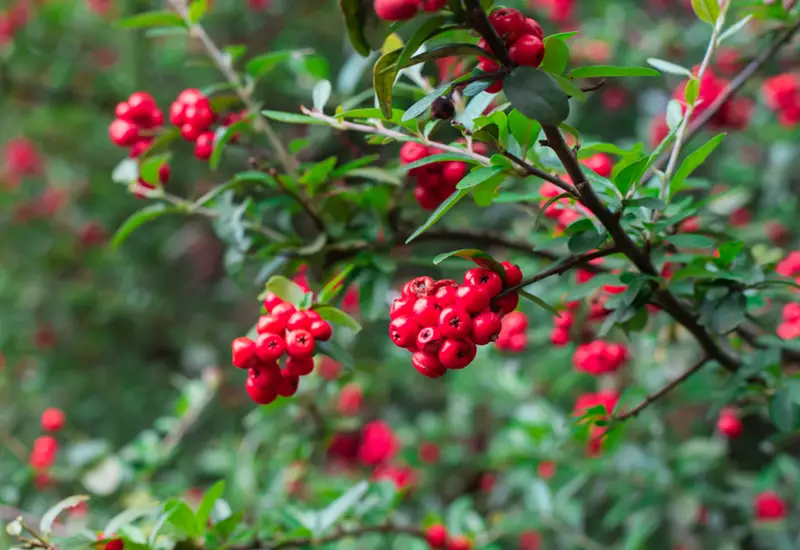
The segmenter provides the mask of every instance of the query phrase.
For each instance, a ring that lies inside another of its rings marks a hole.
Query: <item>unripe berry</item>
[[[443,366],[449,369],[462,369],[472,362],[476,355],[477,351],[475,344],[471,341],[465,340],[446,339],[443,343],[438,353],[439,360]]]
[[[196,137],[194,153],[195,157],[202,160],[207,160],[212,155],[214,144],[214,132],[205,132]]]
[[[139,137],[139,130],[133,123],[120,119],[116,119],[109,125],[109,137],[114,144],[123,147],[127,147],[135,144]]]
[[[476,316],[473,320],[473,327],[471,336],[474,343],[478,345],[485,345],[495,340],[502,329],[502,322],[500,316],[493,312],[487,310]]]
[[[440,524],[434,524],[427,528],[425,532],[425,537],[429,548],[437,550],[445,548],[447,541],[447,530],[445,526]]]
[[[414,142],[405,142],[400,150],[399,156],[402,164],[408,164],[422,159],[429,155],[427,146]]]
[[[381,19],[387,21],[401,21],[411,19],[418,11],[419,5],[417,0],[374,0],[374,9],[377,16]]]
[[[287,330],[295,330],[300,329],[309,330],[311,325],[311,320],[305,311],[295,311],[288,319],[286,325]]]
[[[316,341],[327,341],[331,338],[332,334],[332,329],[330,325],[327,321],[323,320],[316,320],[311,323],[309,331]]]
[[[286,397],[290,397],[297,392],[299,385],[299,377],[285,372],[282,375],[281,379],[276,388],[279,395]]]
[[[427,354],[436,354],[441,346],[444,338],[440,330],[436,327],[426,327],[421,330],[418,335],[416,341],[416,345],[417,349]]]
[[[47,408],[41,415],[40,423],[43,430],[53,432],[61,430],[65,423],[65,416],[62,410],[55,408]]]
[[[435,100],[431,106],[431,114],[433,118],[444,120],[450,120],[455,114],[455,106],[450,98],[440,97]]]
[[[537,67],[541,64],[544,57],[545,51],[544,45],[541,39],[533,35],[525,35],[514,42],[508,50],[509,56],[514,63],[524,66]]]
[[[483,289],[491,298],[500,293],[503,288],[503,282],[500,276],[492,270],[484,268],[474,268],[469,270],[465,273],[464,280],[465,284]]]
[[[441,175],[442,179],[447,185],[454,186],[458,184],[466,175],[468,171],[468,168],[466,163],[459,161],[448,161],[443,164]]]
[[[279,335],[283,335],[286,326],[284,322],[271,315],[261,315],[256,324],[256,330],[258,334],[269,333]]]
[[[468,537],[461,535],[453,537],[449,540],[447,546],[446,550],[472,550],[472,541]]]
[[[304,358],[311,357],[314,351],[315,341],[311,333],[305,330],[300,329],[298,330],[286,332],[286,351],[291,357]]]
[[[437,355],[429,354],[420,351],[416,351],[412,356],[412,364],[418,372],[429,378],[437,378],[445,374],[446,369],[439,359]]]
[[[417,336],[421,329],[420,325],[410,316],[400,316],[390,322],[389,327],[389,335],[394,344],[402,348],[413,348],[416,344]]]
[[[459,339],[467,337],[472,333],[473,321],[468,312],[461,307],[457,306],[450,306],[441,311],[438,320],[438,328],[444,338]]]
[[[298,358],[289,356],[286,360],[286,371],[290,374],[297,376],[304,376],[309,374],[313,371],[314,365],[313,359],[309,357],[305,358]]]
[[[286,348],[286,344],[282,338],[279,335],[270,333],[265,333],[259,335],[255,342],[256,355],[263,361],[268,362],[277,361],[283,354]]]
[[[523,278],[523,275],[520,268],[515,264],[505,261],[501,263],[501,264],[505,272],[505,286],[508,287],[515,286],[521,283]]]
[[[256,383],[256,378],[248,376],[245,386],[245,388],[248,394],[253,401],[258,404],[265,405],[272,403],[277,397],[277,386],[262,386]]]
[[[245,337],[240,337],[232,340],[232,364],[238,368],[243,369],[248,368],[256,356],[255,342],[249,338]]]
[[[422,327],[428,327],[437,326],[441,310],[435,297],[431,296],[426,296],[417,299],[414,304],[413,309],[413,315],[416,322]]]
[[[462,285],[457,291],[456,305],[468,313],[478,313],[490,306],[491,296],[481,287],[466,285]]]

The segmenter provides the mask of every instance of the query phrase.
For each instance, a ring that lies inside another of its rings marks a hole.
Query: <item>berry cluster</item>
[[[776,493],[772,491],[765,491],[756,495],[753,505],[756,519],[763,521],[779,521],[787,517],[788,509],[786,502]]]
[[[434,210],[452,194],[456,191],[456,187],[460,180],[467,174],[468,170],[466,163],[459,161],[447,161],[433,163],[412,169],[409,173],[416,181],[414,195],[419,205],[426,210]],[[439,153],[440,151],[415,142],[407,142],[400,148],[400,159],[402,164],[408,164]]]
[[[629,358],[629,354],[626,346],[616,343],[611,343],[601,340],[594,340],[594,341],[580,345],[576,349],[573,355],[573,364],[576,370],[582,372],[595,376],[616,372]]]
[[[59,447],[58,441],[52,435],[44,435],[39,437],[34,441],[29,459],[29,464],[36,472],[35,483],[37,487],[43,488],[50,484],[51,480],[48,471],[55,462]],[[62,410],[55,408],[48,408],[42,414],[40,420],[40,424],[43,430],[49,432],[56,432],[61,430],[65,423],[65,416]]]
[[[0,47],[3,47],[13,42],[16,32],[28,24],[30,17],[29,1],[25,0],[16,0],[7,10],[0,12]]]
[[[576,401],[573,411],[573,415],[582,416],[589,410],[595,407],[601,406],[605,411],[606,418],[610,418],[619,400],[619,394],[612,390],[602,390],[595,393],[587,393],[580,395]],[[602,449],[602,446],[607,427],[594,424],[591,427],[590,437],[587,449],[588,455],[593,456],[599,454]]]
[[[781,275],[788,277],[795,278],[796,282],[800,285],[800,250],[790,252],[787,256],[776,265],[776,272]]]
[[[502,318],[502,328],[495,343],[498,349],[515,353],[520,353],[526,349],[528,341],[527,332],[528,324],[528,320],[524,313],[520,311],[513,311]]]
[[[746,98],[729,98],[714,115],[709,122],[715,128],[743,129],[748,125],[752,108],[752,101]],[[723,94],[728,85],[729,81],[714,74],[713,70],[707,69],[699,83],[699,94],[692,115],[692,120],[696,119],[709,109],[719,96]],[[682,105],[684,113],[687,108],[685,101],[685,90],[689,81],[685,80],[675,90],[672,97]],[[700,68],[695,67],[695,74]]]
[[[778,114],[778,120],[781,125],[787,127],[792,127],[800,123],[800,78],[796,75],[792,73],[785,73],[765,80],[762,87],[762,95],[766,104],[770,109]]]
[[[785,305],[782,311],[782,323],[778,326],[777,331],[778,336],[785,340],[791,340],[796,338],[800,338],[800,303],[794,302]]]
[[[11,138],[3,145],[2,152],[2,165],[0,168],[0,176],[5,186],[15,188],[19,186],[22,177],[39,175],[43,172],[44,162],[39,152],[33,142],[25,138]]]
[[[289,397],[296,393],[299,383],[299,377],[309,374],[314,368],[313,358],[316,341],[326,341],[333,335],[330,325],[313,310],[298,311],[291,303],[285,302],[270,291],[263,302],[268,314],[260,316],[256,326],[258,336],[255,341],[247,337],[239,337],[232,341],[232,364],[238,368],[247,370],[246,391],[254,402],[263,405],[273,402],[278,395]],[[286,355],[283,369],[278,363]]]
[[[215,133],[212,126],[217,120],[217,115],[213,109],[209,99],[199,90],[193,88],[182,91],[170,106],[169,115],[170,123],[179,128],[183,138],[194,143],[194,154],[197,159],[206,160],[211,156],[214,147]],[[242,118],[242,113],[229,113],[222,121],[222,126],[229,126]],[[235,136],[232,141],[236,140]]]
[[[541,64],[545,54],[544,35],[542,28],[537,21],[531,18],[527,18],[518,10],[511,8],[501,8],[493,11],[489,16],[489,20],[494,29],[503,41],[513,63],[524,66],[537,67]],[[495,72],[500,68],[495,59],[480,57],[478,68],[485,72]],[[502,90],[502,80],[498,79],[489,86],[486,91],[490,93],[496,93]],[[486,40],[482,38],[477,45],[488,52],[492,51]]]
[[[462,286],[453,280],[434,281],[431,277],[418,277],[405,284],[402,290],[402,296],[393,302],[390,313],[389,335],[394,344],[412,352],[412,364],[423,375],[433,378],[441,376],[449,369],[462,369],[472,362],[477,352],[476,345],[485,345],[496,340],[502,328],[502,318],[517,307],[519,296],[515,291],[498,297],[503,290],[521,284],[522,274],[519,267],[508,262],[503,262],[504,277],[488,268],[475,268],[466,272]]]
[[[723,408],[717,421],[717,430],[722,434],[728,438],[734,438],[740,436],[743,430],[743,425],[737,414],[736,408]]]
[[[582,205],[567,197],[563,197],[553,200],[564,192],[555,185],[549,182],[545,182],[539,188],[539,193],[542,197],[540,207],[545,217],[556,221],[555,233],[559,234],[563,232],[565,228],[581,218],[586,216],[587,212]],[[568,176],[562,176],[562,179],[568,183],[572,183]]]
[[[429,13],[433,13],[442,9],[446,4],[447,0],[375,0],[373,5],[376,15],[381,19],[387,21],[403,21],[413,18],[420,10]]]
[[[439,550],[469,550],[473,547],[471,539],[464,535],[450,536],[445,526],[441,524],[435,524],[428,527],[425,532],[426,541],[430,549]]]

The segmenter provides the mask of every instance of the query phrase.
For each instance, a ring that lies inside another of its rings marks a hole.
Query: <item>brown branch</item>
[[[467,16],[471,25],[486,41],[490,49],[490,53],[494,54],[505,67],[514,66],[503,41],[499,36],[494,28],[491,24],[485,11],[481,4],[480,0],[466,0]]]
[[[320,537],[305,537],[289,539],[280,542],[270,543],[257,543],[250,547],[254,549],[274,550],[294,548],[315,547],[349,538],[357,538],[372,534],[397,535],[405,535],[425,540],[426,535],[424,530],[415,527],[395,525],[387,522],[386,524],[360,527],[347,530],[341,530],[332,534]]]
[[[316,228],[321,233],[326,233],[325,224],[316,208],[309,199],[291,189],[281,180],[279,175],[276,170],[272,169],[267,171],[275,180],[283,193],[284,193],[300,206],[303,211],[307,214]]]
[[[645,409],[668,394],[700,370],[709,360],[708,356],[703,356],[692,366],[679,376],[654,393],[650,394],[641,402],[633,408],[614,417],[615,421],[623,421],[635,417]]]
[[[513,154],[507,151],[502,151],[503,155],[525,171],[527,175],[538,177],[552,183],[569,194],[578,199],[578,193],[575,187],[569,184],[560,178],[534,166]]]

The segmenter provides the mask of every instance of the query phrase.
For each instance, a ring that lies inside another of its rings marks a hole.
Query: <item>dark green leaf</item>
[[[152,28],[175,27],[185,27],[185,23],[181,17],[173,11],[152,11],[142,13],[117,21],[115,25],[126,28]]]
[[[643,158],[627,166],[618,173],[614,179],[614,184],[623,196],[626,196],[631,187],[640,181],[646,170],[648,165],[648,158]]]
[[[710,238],[702,235],[692,234],[677,234],[668,236],[664,239],[677,247],[682,248],[709,248],[714,246],[714,241]]]
[[[457,185],[457,189],[462,190],[471,188],[503,172],[506,168],[499,166],[490,166],[488,167],[483,167],[475,169],[466,175]]]
[[[375,14],[372,2],[361,0],[339,0],[340,9],[344,16],[350,43],[357,52],[363,56],[369,55],[371,50],[379,48],[387,32],[385,23],[379,20]]]
[[[170,207],[163,203],[156,203],[148,206],[138,211],[125,220],[114,235],[110,245],[112,249],[116,249],[129,237],[132,232],[140,226],[164,215],[169,214],[181,213],[183,210],[177,207]]]
[[[530,67],[518,67],[504,79],[504,92],[514,108],[524,115],[543,124],[557,125],[569,116],[569,104],[567,96],[546,72],[537,70]]]
[[[797,414],[797,406],[793,403],[790,392],[782,388],[776,391],[769,403],[769,415],[775,426],[781,431],[786,433],[794,431],[797,426],[798,421]]]
[[[266,290],[270,291],[283,300],[298,306],[304,301],[306,293],[299,285],[290,279],[280,275],[274,275],[268,280],[265,286]]]
[[[438,87],[421,99],[408,108],[403,115],[402,122],[413,120],[425,113],[426,113],[435,100],[442,96],[449,88],[451,84],[447,83]]]
[[[719,334],[726,334],[734,329],[744,320],[747,306],[747,299],[742,293],[734,293],[728,295],[717,304],[711,318],[712,329]]]
[[[373,85],[379,106],[384,117],[389,118],[392,116],[392,89],[398,73],[399,69],[397,62],[401,54],[402,50],[395,50],[385,54],[378,59],[373,70]]]
[[[520,296],[532,302],[552,315],[556,317],[561,317],[561,313],[552,306],[540,298],[522,289],[521,288],[518,292]]]
[[[540,133],[541,129],[540,123],[525,116],[515,109],[507,115],[509,129],[523,151],[527,151],[536,141]]]
[[[403,67],[408,61],[434,32],[442,27],[446,19],[443,15],[434,15],[423,23],[408,40],[404,46],[401,54],[397,62],[398,66]]]
[[[46,511],[43,515],[39,523],[39,532],[43,535],[49,535],[52,531],[53,525],[58,516],[64,511],[90,499],[89,495],[75,495],[66,498],[60,501]]]
[[[570,252],[577,254],[584,253],[595,249],[605,241],[605,235],[599,233],[593,228],[588,230],[575,234],[569,239],[568,246]]]
[[[565,71],[569,60],[570,49],[565,42],[559,38],[550,36],[544,39],[545,51],[545,55],[539,69],[559,75]]]
[[[448,211],[470,191],[464,189],[460,189],[451,195],[433,212],[431,214],[424,224],[417,229],[414,233],[406,239],[405,243],[408,244],[435,224]]]
[[[362,327],[358,322],[342,310],[329,305],[316,305],[313,309],[325,320],[337,325],[350,329],[356,333],[360,331]]]
[[[340,363],[347,368],[350,369],[354,368],[354,362],[351,355],[334,341],[321,342],[317,341],[315,344],[315,350],[331,358]]]
[[[216,170],[218,168],[222,153],[226,145],[238,134],[243,130],[249,128],[252,120],[252,115],[248,115],[240,120],[226,127],[223,132],[217,135],[214,144],[214,148],[209,159],[209,164],[212,170]]]
[[[447,152],[428,156],[408,164],[402,166],[400,169],[404,174],[416,168],[434,163],[448,161],[460,161],[475,164],[479,164],[478,160],[465,154],[453,153]]]
[[[201,526],[205,526],[207,523],[210,517],[215,504],[222,495],[225,488],[225,480],[220,480],[209,488],[204,495],[196,513],[197,522]]]
[[[254,57],[247,62],[245,70],[252,78],[257,80],[270,72],[279,65],[288,61],[295,56],[302,56],[304,53],[291,50],[280,50],[267,53]]]
[[[622,67],[602,65],[596,66],[584,67],[573,69],[570,74],[572,78],[631,77],[649,77],[660,76],[660,72],[654,69],[643,67]]]
[[[627,206],[638,206],[650,209],[651,210],[662,210],[666,208],[666,204],[660,199],[653,197],[644,197],[646,198],[632,199],[623,200],[623,204]]]
[[[682,163],[672,178],[670,185],[670,193],[673,194],[681,190],[686,179],[695,169],[699,167],[718,146],[726,134],[722,133],[712,138],[702,146],[688,156]]]

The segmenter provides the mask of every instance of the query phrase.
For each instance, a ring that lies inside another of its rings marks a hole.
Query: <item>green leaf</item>
[[[361,331],[362,327],[356,320],[343,311],[335,307],[328,305],[317,305],[312,308],[325,320],[335,324],[352,330],[357,333]]]
[[[435,224],[448,211],[470,191],[464,189],[460,189],[451,195],[433,212],[431,214],[424,224],[416,230],[406,239],[405,244],[407,244],[411,242]]]
[[[188,11],[188,18],[192,23],[196,23],[204,16],[207,11],[207,0],[193,0],[189,6]]]
[[[506,175],[501,173],[490,177],[473,188],[472,195],[474,201],[477,206],[484,208],[490,206],[497,195],[497,189],[506,180]]]
[[[711,318],[712,329],[719,334],[726,334],[733,330],[744,320],[747,306],[747,298],[741,293],[733,293],[727,295],[716,305]]]
[[[649,158],[643,158],[627,166],[618,173],[614,179],[614,184],[623,196],[626,196],[631,187],[639,182],[647,169],[649,162]]]
[[[753,16],[752,14],[749,14],[723,32],[718,39],[718,43],[722,43],[722,42],[738,33],[740,31],[752,20]]]
[[[164,215],[169,214],[181,213],[185,210],[177,207],[170,207],[163,203],[156,203],[148,206],[136,212],[126,219],[116,232],[112,240],[110,245],[112,249],[116,249],[140,226]]]
[[[203,497],[196,513],[197,522],[202,528],[206,525],[217,500],[222,496],[225,488],[225,480],[220,480],[210,487],[206,492]]]
[[[320,304],[326,304],[342,290],[342,283],[350,274],[356,268],[356,264],[349,264],[327,283],[324,288],[320,291],[318,300]]]
[[[682,248],[710,248],[714,246],[714,240],[703,235],[691,234],[682,233],[684,234],[669,235],[664,239],[677,247]]]
[[[249,128],[253,117],[249,114],[240,120],[226,127],[221,133],[217,135],[214,144],[214,148],[209,159],[209,164],[212,170],[217,170],[225,146],[239,133],[243,130]]]
[[[291,113],[269,110],[262,110],[261,114],[270,119],[281,122],[297,124],[322,125],[327,126],[326,122],[317,119],[310,116],[296,113]]]
[[[125,28],[152,28],[175,27],[185,27],[185,22],[176,12],[166,11],[154,11],[146,12],[122,19],[116,22],[117,26]]]
[[[570,97],[582,101],[586,101],[586,95],[578,86],[573,83],[573,81],[561,75],[553,74],[551,73],[550,75],[565,94]]]
[[[794,431],[797,426],[798,421],[797,414],[797,408],[792,399],[789,391],[783,388],[776,390],[769,403],[769,416],[777,428],[781,431],[786,433]]]
[[[309,187],[313,191],[318,187],[327,181],[335,167],[337,162],[337,157],[333,156],[313,164],[304,172],[300,178],[300,184]]]
[[[569,103],[566,95],[550,76],[546,72],[537,70],[530,67],[518,67],[504,78],[504,92],[513,107],[526,117],[536,120],[543,124],[557,125],[569,116]]]
[[[509,129],[524,153],[536,142],[541,130],[541,123],[524,116],[514,108],[507,116]]]
[[[297,283],[286,277],[279,275],[274,275],[266,282],[265,289],[272,292],[283,300],[291,303],[297,307],[305,300],[306,293]]]
[[[360,0],[339,0],[340,9],[344,16],[350,43],[356,51],[363,56],[369,55],[371,51],[379,47],[387,33],[385,23],[378,20],[371,3]]]
[[[501,166],[491,166],[487,167],[476,168],[465,176],[457,185],[456,189],[463,190],[468,189],[478,185],[483,182],[505,171],[505,168]]]
[[[699,19],[710,24],[715,24],[720,14],[720,6],[718,0],[691,0],[692,8]]]
[[[159,171],[162,166],[168,162],[171,156],[170,152],[158,155],[152,156],[146,159],[140,160],[140,177],[151,185],[160,186]]]
[[[431,35],[437,30],[442,27],[447,19],[442,15],[435,15],[425,21],[414,33],[408,40],[405,45],[397,62],[398,66],[403,67]]]
[[[346,178],[361,178],[397,186],[402,185],[401,179],[393,173],[381,168],[372,167],[354,169],[343,175]]]
[[[480,164],[478,160],[465,154],[447,152],[428,156],[408,164],[401,166],[400,171],[403,173],[407,173],[416,168],[434,163],[448,161],[460,161],[475,164]]]
[[[288,61],[297,56],[302,56],[302,53],[292,50],[280,50],[263,54],[250,59],[245,66],[246,73],[256,80],[266,75],[279,65]]]
[[[575,254],[584,253],[595,249],[603,243],[605,239],[605,235],[598,232],[596,229],[592,228],[572,235],[568,242],[569,251]]]
[[[623,204],[627,206],[638,206],[650,209],[651,210],[663,210],[666,208],[666,204],[660,199],[653,197],[647,197],[643,198],[623,200]]]
[[[344,366],[349,369],[354,368],[354,362],[351,355],[334,341],[321,342],[317,341],[315,344],[315,350],[330,357]]]
[[[654,69],[643,67],[623,67],[603,65],[584,67],[573,69],[570,74],[572,78],[631,77],[651,77],[660,76],[660,72]]]
[[[408,108],[403,115],[402,122],[406,122],[415,119],[426,112],[435,100],[442,96],[450,87],[451,83],[447,83],[438,87],[421,99]]]
[[[646,62],[660,71],[667,73],[691,78],[692,74],[688,69],[676,64],[656,58],[648,58]]]
[[[567,68],[570,53],[569,48],[565,42],[559,38],[550,36],[544,39],[545,51],[545,55],[539,68],[543,70],[560,76]]]
[[[384,117],[389,118],[392,116],[392,89],[399,70],[397,63],[402,51],[398,49],[387,53],[380,57],[374,65],[373,74],[373,85],[379,106]]]
[[[520,288],[517,292],[518,292],[520,296],[532,302],[542,309],[546,311],[552,315],[556,317],[561,317],[561,313],[552,306],[540,298]]]
[[[143,517],[150,515],[160,508],[157,505],[156,507],[136,508],[127,509],[113,517],[106,525],[103,531],[104,537],[108,538],[117,533],[124,527]]]
[[[681,190],[685,181],[692,173],[697,168],[705,162],[706,160],[722,141],[727,134],[721,133],[712,138],[699,148],[690,154],[682,163],[672,178],[670,185],[670,193],[673,194]]]
[[[421,63],[434,60],[445,57],[461,57],[469,55],[491,58],[494,56],[491,53],[475,45],[459,43],[461,44],[447,44],[433,48],[410,58],[407,62],[398,67],[405,68]]]
[[[40,521],[39,526],[39,532],[43,535],[49,535],[52,531],[53,524],[59,515],[64,511],[90,499],[89,495],[75,495],[66,498],[60,501],[45,512]]]
[[[687,105],[694,105],[697,100],[699,96],[699,83],[698,78],[694,77],[690,78],[685,87],[684,94],[684,99]]]
[[[352,508],[360,502],[369,489],[369,483],[366,481],[362,481],[352,487],[333,502],[320,513],[319,521],[321,533],[333,526]]]
[[[554,39],[556,38],[565,41],[579,34],[577,31],[568,31],[566,32],[562,32],[547,36],[546,39]]]
[[[186,503],[176,498],[168,500],[165,504],[165,511],[169,513],[168,520],[171,524],[184,534],[192,537],[199,536],[202,530],[198,523],[194,513]]]
[[[312,92],[312,100],[315,109],[322,112],[331,95],[332,87],[330,81],[323,79],[316,84]]]

